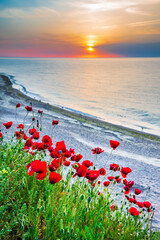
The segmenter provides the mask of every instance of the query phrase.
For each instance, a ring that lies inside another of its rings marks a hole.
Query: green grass
[[[85,180],[81,181],[77,176],[71,184],[73,172],[70,169],[66,178],[53,185],[48,182],[48,175],[44,180],[40,181],[35,178],[35,172],[33,176],[28,176],[26,165],[39,157],[36,157],[22,151],[23,145],[21,141],[12,142],[12,140],[8,143],[1,143],[0,148],[0,155],[1,159],[0,168],[1,171],[0,176],[1,179],[0,184],[1,191],[0,196],[0,214],[1,218],[0,227],[0,239],[38,239],[59,239],[96,240],[123,239],[127,240],[138,239],[149,239],[147,232],[148,228],[143,229],[144,223],[140,217],[132,217],[129,213],[124,211],[124,205],[116,211],[112,212],[109,207],[114,203],[108,191],[104,191],[104,193],[98,196],[98,189],[93,187]],[[159,233],[155,233],[152,239],[158,239]],[[40,160],[43,160],[42,155]]]

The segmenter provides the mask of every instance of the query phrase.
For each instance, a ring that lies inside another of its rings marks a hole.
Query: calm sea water
[[[10,75],[15,87],[24,91],[25,93],[52,104],[76,111],[91,115],[109,122],[154,134],[160,135],[160,58],[129,58],[107,59],[76,59],[54,58],[20,58],[0,58],[0,72],[5,74]]]

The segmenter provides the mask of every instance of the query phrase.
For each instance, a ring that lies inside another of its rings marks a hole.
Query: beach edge
[[[147,133],[133,129],[119,125],[113,124],[112,123],[89,116],[84,115],[80,113],[74,112],[70,110],[65,109],[61,107],[55,106],[51,104],[38,100],[26,95],[22,92],[21,91],[14,88],[12,83],[9,77],[3,74],[0,74],[0,78],[2,82],[0,87],[9,95],[13,93],[15,98],[20,101],[20,99],[34,103],[37,106],[45,108],[49,111],[59,113],[66,116],[77,120],[83,123],[85,123],[93,125],[107,129],[113,131],[119,132],[125,135],[129,135],[135,137],[143,139],[143,138],[146,139],[160,142],[160,136],[148,133]]]

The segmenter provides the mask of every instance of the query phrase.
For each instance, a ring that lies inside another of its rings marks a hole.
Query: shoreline
[[[91,116],[84,115],[80,113],[74,112],[70,110],[66,109],[62,107],[55,106],[51,104],[35,99],[25,94],[19,90],[15,88],[13,88],[13,84],[9,77],[1,74],[0,77],[4,83],[0,84],[0,88],[3,87],[3,91],[5,87],[5,92],[10,95],[13,95],[15,99],[16,98],[20,100],[22,97],[24,101],[29,101],[35,104],[38,107],[42,106],[41,107],[45,108],[49,111],[55,112],[77,120],[83,123],[85,123],[105,128],[109,130],[119,132],[125,135],[130,135],[135,137],[144,138],[157,141],[160,142],[160,136],[157,135],[144,132],[130,128],[119,125],[113,124]]]

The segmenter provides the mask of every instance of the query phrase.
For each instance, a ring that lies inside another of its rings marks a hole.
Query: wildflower
[[[127,186],[124,186],[124,190],[125,190],[124,194],[129,194],[130,190],[131,189]]]
[[[112,164],[110,164],[110,169],[108,170],[112,170],[115,171],[115,172],[119,170],[119,165],[114,163]]]
[[[85,165],[87,167],[93,166],[93,162],[90,161],[90,160],[86,160],[82,162],[82,165]]]
[[[4,137],[3,136],[3,135],[0,131],[0,138]]]
[[[137,205],[141,208],[145,207],[144,206],[143,202],[137,202]]]
[[[138,195],[141,193],[141,190],[136,188],[135,189],[135,194]]]
[[[34,146],[33,145],[33,143],[32,139],[30,139],[26,141],[25,146],[30,147]]]
[[[92,181],[96,180],[99,176],[100,174],[98,170],[88,170],[87,175],[86,173],[86,178]]]
[[[121,182],[121,178],[115,178],[116,182],[119,183]]]
[[[42,142],[43,143],[48,147],[52,145],[53,143],[52,144],[52,139],[47,135],[45,135],[44,137],[43,135]]]
[[[35,117],[33,117],[32,119],[33,123],[35,121]]]
[[[98,147],[96,148],[91,150],[93,154],[99,154],[105,151]]]
[[[122,166],[121,171],[121,173],[123,178],[126,178],[129,173],[133,171],[128,167],[124,168]]]
[[[6,129],[8,129],[12,126],[13,122],[11,120],[10,122],[4,123],[2,124],[4,125]]]
[[[45,150],[45,146],[44,143],[38,143],[37,149],[38,151],[42,151]]]
[[[111,212],[112,211],[114,211],[118,209],[118,205],[114,204],[110,207]]]
[[[34,128],[30,129],[29,130],[29,134],[32,135],[36,132],[36,129]]]
[[[28,106],[26,106],[25,109],[29,112],[33,111],[32,107]]]
[[[88,169],[85,165],[81,165],[75,170],[77,171],[73,176],[73,177],[77,176],[81,177],[85,177],[88,171]]]
[[[65,157],[69,158],[71,156],[71,152],[67,150],[66,150],[64,154]]]
[[[71,162],[66,160],[67,161],[64,161],[63,165],[65,166],[69,166]]]
[[[34,140],[35,139],[39,139],[40,137],[40,133],[36,131],[33,135]]]
[[[113,176],[109,176],[106,178],[110,181],[112,181],[116,178]]]
[[[129,213],[133,216],[138,216],[139,214],[139,212],[136,208],[132,207],[129,209]]]
[[[100,182],[102,181],[98,181],[98,184],[102,183]]]
[[[66,146],[64,141],[60,141],[62,142],[58,142],[56,143],[56,147],[59,151],[60,149],[64,154],[66,151]]]
[[[60,181],[61,181],[61,177],[59,173],[54,172],[50,172],[49,178],[49,182],[52,184],[54,184]]]
[[[0,170],[0,173],[7,173],[9,172],[5,169],[4,168],[1,172]]]
[[[72,161],[80,162],[79,161],[84,157],[80,154],[75,154],[77,155],[73,155],[71,158]]]
[[[16,106],[16,108],[19,108],[21,105],[19,102]]]
[[[42,114],[43,112],[44,111],[38,110],[38,113]]]
[[[38,180],[42,180],[46,177],[47,173],[47,163],[45,161],[35,160],[33,162],[28,164],[27,167],[28,171],[28,175],[32,176],[35,171],[37,173],[36,177]]]
[[[72,153],[70,154],[74,154],[75,153],[74,149],[71,148],[68,150]]]
[[[143,201],[144,207],[149,208],[151,207],[151,203],[147,201],[145,201],[144,203]]]
[[[24,125],[22,124],[20,124],[16,127],[19,128],[24,129]]]
[[[59,121],[57,120],[53,120],[52,123],[53,127],[55,125],[58,125]]]
[[[24,137],[24,132],[23,131],[19,132],[21,131],[15,131],[16,140],[17,139],[23,139]]]
[[[117,141],[110,140],[110,145],[112,149],[113,147],[113,151],[114,150],[121,144]]]
[[[110,185],[110,181],[107,181],[103,182],[103,185],[106,187]]]
[[[104,175],[103,176],[106,174],[106,170],[104,168],[100,168],[99,171],[100,175]]]

